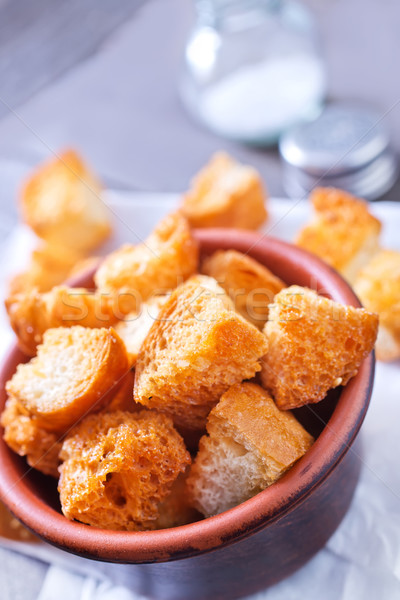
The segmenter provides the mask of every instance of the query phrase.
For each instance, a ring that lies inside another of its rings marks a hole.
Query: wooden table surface
[[[258,150],[225,141],[194,123],[182,109],[177,91],[184,44],[193,18],[193,3],[184,0],[0,0],[0,233],[6,234],[16,222],[16,200],[21,179],[40,161],[59,149],[69,146],[78,148],[110,186],[129,189],[170,191],[185,190],[190,178],[215,150],[226,149],[241,159],[255,165],[262,174],[272,195],[283,195],[280,162],[276,149]],[[399,72],[400,42],[400,2],[392,0],[303,0],[314,11],[322,34],[329,81],[329,99],[369,102],[386,114],[384,121],[389,129],[396,152],[400,156],[400,95]],[[30,600],[37,597],[47,566],[0,549],[2,584],[1,600]],[[386,197],[400,201],[400,187],[398,183]],[[17,575],[26,572],[30,583]]]

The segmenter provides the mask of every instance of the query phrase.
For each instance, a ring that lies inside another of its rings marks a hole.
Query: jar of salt
[[[302,121],[315,118],[321,110],[325,93],[325,71],[319,48],[313,18],[300,3],[289,0],[195,0],[197,21],[186,46],[184,72],[181,84],[181,95],[188,110],[215,132],[227,138],[259,145],[269,145],[275,143],[282,132]]]

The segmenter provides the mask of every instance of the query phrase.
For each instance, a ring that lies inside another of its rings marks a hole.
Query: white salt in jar
[[[190,112],[211,129],[224,137],[259,145],[268,145],[276,142],[280,134],[299,122],[315,118],[321,110],[325,93],[325,70],[318,45],[314,24],[310,15],[299,3],[288,0],[195,0],[198,20],[186,46],[185,67],[181,88],[181,95]]]

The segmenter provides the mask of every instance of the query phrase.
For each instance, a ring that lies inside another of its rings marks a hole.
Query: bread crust
[[[173,289],[198,270],[198,244],[192,236],[187,220],[178,210],[164,218],[156,227],[144,243],[136,246],[125,245],[108,256],[101,265],[95,275],[96,287],[103,292],[118,292],[120,296],[120,307],[125,314],[138,310],[142,302],[147,301],[151,296],[164,294],[169,290]]]
[[[202,438],[197,456],[191,468],[187,484],[188,493],[193,505],[207,517],[224,511],[248,499],[280,478],[312,445],[313,439],[290,412],[279,410],[268,393],[256,384],[244,383],[235,385],[223,394],[219,402],[210,413],[207,424],[208,435]]]
[[[16,372],[6,386],[8,394],[14,397],[26,413],[34,417],[40,427],[52,432],[64,432],[86,414],[104,408],[122,384],[129,369],[125,347],[122,341],[113,329],[91,329],[75,326],[76,327],[50,329],[45,332],[42,344],[38,346],[37,356],[28,363],[18,365]]]
[[[209,257],[205,259],[202,265],[202,272],[207,275],[217,280],[219,284],[233,300],[236,310],[245,318],[261,330],[268,318],[269,306],[276,294],[285,287],[284,282],[277,277],[267,268],[251,257],[235,250],[219,250]]]
[[[137,530],[154,528],[159,514],[159,507],[168,495],[174,482],[190,462],[190,456],[185,447],[182,439],[173,427],[172,422],[167,416],[143,410],[135,414],[120,411],[98,415],[89,415],[78,425],[64,441],[60,456],[63,461],[60,470],[59,490],[63,514],[69,519],[75,519],[96,527],[118,530]]]
[[[365,308],[379,314],[379,331],[376,346],[376,355],[379,360],[388,361],[400,358],[400,252],[392,250],[382,249],[372,259],[359,274],[354,284],[354,288]]]
[[[144,405],[170,414],[176,424],[199,430],[204,427],[207,414],[222,394],[233,384],[253,376],[261,369],[259,360],[267,348],[266,338],[253,326],[234,311],[232,303],[214,279],[198,276],[189,280],[173,292],[160,311],[158,319],[152,326],[140,350],[136,366],[135,389],[135,400]]]
[[[21,207],[23,219],[33,230],[40,237],[51,243],[82,251],[90,251],[109,237],[111,230],[109,210],[101,199],[102,187],[96,176],[89,169],[75,151],[67,150],[38,168],[25,183],[21,196]]]
[[[370,213],[366,202],[342,190],[331,188],[316,188],[311,194],[310,198],[314,208],[315,218],[299,232],[295,241],[297,245],[317,255],[341,273],[350,283],[354,282],[358,272],[370,259],[379,247],[379,236],[381,229],[381,222]]]
[[[267,217],[267,211],[265,205],[267,195],[259,175],[254,168],[240,164],[227,154],[223,153],[216,153],[208,164],[194,177],[190,189],[183,197],[181,206],[184,213],[192,227],[230,227],[242,229],[257,229],[264,223]]]
[[[378,329],[378,316],[363,309],[345,306],[318,295],[312,290],[298,286],[291,286],[275,296],[274,304],[270,308],[269,320],[265,326],[264,331],[269,343],[269,349],[262,361],[261,379],[263,387],[271,393],[279,408],[285,410],[320,401],[325,397],[329,389],[345,384],[358,372],[359,366],[374,347]]]

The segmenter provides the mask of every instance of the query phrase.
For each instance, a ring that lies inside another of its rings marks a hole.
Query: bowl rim
[[[328,422],[308,452],[277,482],[243,503],[218,515],[186,525],[162,530],[134,532],[103,530],[69,520],[35,495],[25,479],[31,467],[20,478],[15,462],[17,457],[0,437],[0,497],[14,515],[41,538],[58,547],[81,556],[109,562],[134,563],[161,562],[196,556],[236,542],[268,526],[303,502],[315,488],[320,486],[348,451],[354,452],[351,447],[365,417],[371,395],[374,375],[374,356],[372,352],[363,362],[357,374],[341,391],[338,402]],[[333,269],[312,254],[293,245],[259,233],[240,230],[206,229],[193,231],[203,252],[235,248],[263,262],[267,253],[270,267],[273,259],[279,275],[284,268],[296,269],[296,279],[312,277],[318,292],[327,294],[336,301],[355,306],[361,306],[358,299],[346,281]],[[6,399],[5,383],[24,356],[15,344],[7,356],[0,373],[2,404]],[[93,276],[93,269],[71,282],[76,286]]]

